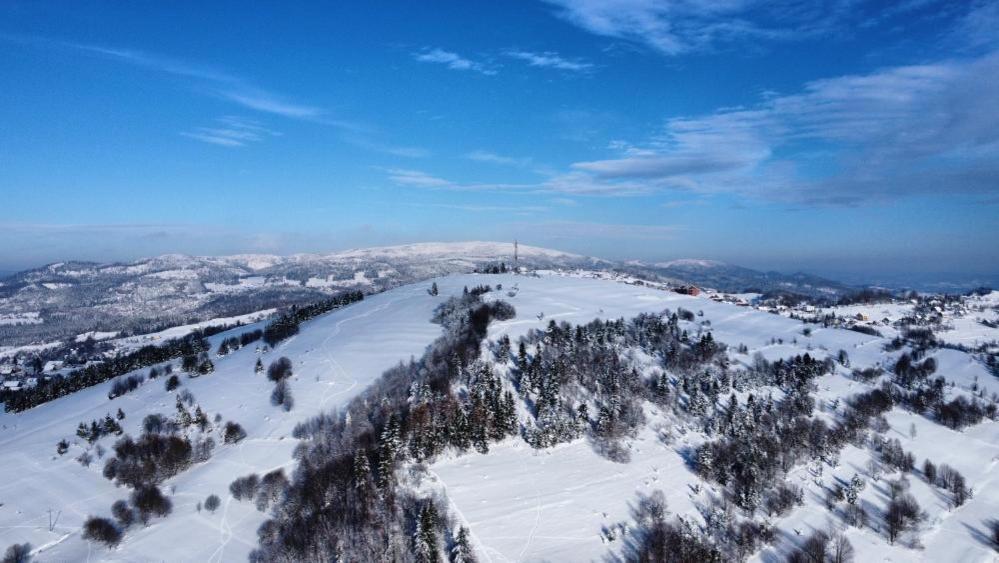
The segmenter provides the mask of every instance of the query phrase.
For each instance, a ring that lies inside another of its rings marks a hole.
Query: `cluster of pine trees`
[[[361,300],[365,295],[359,291],[348,291],[329,299],[323,300],[313,304],[302,306],[294,305],[287,311],[269,323],[265,328],[262,335],[265,342],[272,347],[279,342],[298,333],[300,323],[325,313]]]
[[[147,525],[151,517],[168,515],[172,509],[172,503],[159,489],[160,484],[191,466],[209,459],[215,447],[215,441],[210,434],[213,429],[211,421],[189,393],[181,393],[176,399],[176,416],[171,418],[158,414],[147,415],[142,424],[143,431],[136,440],[127,434],[117,440],[113,446],[114,455],[106,461],[103,472],[105,478],[133,489],[129,503],[123,500],[115,502],[111,508],[113,519],[91,515],[84,524],[84,538],[111,546],[121,541],[125,532],[136,520]],[[239,424],[228,422],[223,431],[226,443],[234,443],[246,436]]]
[[[759,400],[751,393],[741,405],[734,394],[730,396],[727,406],[720,412],[712,407],[707,426],[718,431],[719,436],[697,448],[694,458],[695,468],[702,477],[726,487],[726,494],[733,503],[751,513],[759,508],[768,494],[782,494],[776,485],[782,482],[787,471],[804,459],[828,460],[835,456],[846,437],[844,432],[834,432],[822,420],[811,417],[815,404],[809,393],[812,380],[825,371],[822,364],[805,355],[786,362],[772,363],[770,373],[774,379],[783,381],[784,399],[776,401],[769,397]]]
[[[518,344],[518,352],[512,363],[512,376],[519,393],[532,407],[533,418],[525,431],[525,438],[532,446],[541,448],[576,439],[585,432],[590,434],[599,453],[618,461],[626,461],[629,456],[620,441],[635,434],[644,422],[643,401],[650,401],[665,407],[682,408],[700,415],[717,397],[720,386],[730,384],[723,347],[715,342],[709,331],[693,339],[680,326],[681,316],[679,312],[658,315],[642,314],[627,322],[623,319],[593,322],[576,326],[550,321],[546,329],[532,332]],[[633,363],[623,359],[630,349],[638,349],[659,361],[660,376],[651,378],[642,377]],[[497,358],[502,364],[507,361],[509,344],[501,341]]]
[[[76,434],[79,438],[83,439],[92,444],[101,438],[108,435],[121,435],[123,430],[118,421],[125,418],[124,412],[119,408],[115,418],[109,414],[102,420],[92,420],[89,426],[81,421],[77,429]]]
[[[145,381],[145,376],[138,374],[133,374],[115,379],[108,394],[108,399],[112,400],[118,397],[135,390]]]
[[[145,346],[134,352],[117,356],[100,363],[73,371],[64,377],[59,377],[40,382],[36,387],[6,394],[2,397],[7,412],[19,412],[72,393],[107,381],[135,370],[181,357],[196,356],[208,349],[208,342],[196,335],[190,335],[183,338],[169,340],[161,346]]]
[[[483,303],[480,292],[468,292],[442,303],[435,316],[445,332],[421,358],[388,370],[373,386],[351,401],[343,414],[323,415],[297,427],[295,436],[304,440],[298,451],[299,469],[259,534],[260,545],[251,558],[255,561],[331,559],[346,560],[440,561],[448,552],[462,554],[463,561],[472,561],[466,533],[450,529],[442,507],[429,508],[428,499],[418,499],[397,489],[396,468],[406,460],[429,460],[447,448],[487,451],[488,443],[518,432],[514,395],[479,357],[488,324],[492,319],[512,317],[512,307],[502,302]],[[254,487],[252,476],[231,485],[247,498]]]
[[[244,332],[238,337],[234,336],[224,339],[220,342],[216,352],[217,356],[221,357],[259,340],[263,337],[263,330],[257,328],[256,330]]]

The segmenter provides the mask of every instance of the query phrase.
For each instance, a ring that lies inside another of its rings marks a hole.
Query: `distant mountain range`
[[[833,299],[859,289],[839,282],[803,273],[785,274],[777,272],[764,272],[712,260],[683,259],[664,262],[652,262],[630,261],[625,264],[625,269],[630,269],[640,273],[652,273],[667,279],[679,280],[699,286],[708,287],[726,292],[791,293],[813,297],[822,297]]]
[[[21,272],[0,280],[0,346],[28,344],[68,338],[90,331],[123,331],[127,333],[144,333],[205,319],[232,316],[273,307],[309,302],[350,288],[372,293],[422,279],[453,273],[464,273],[515,262],[513,243],[469,242],[465,243],[428,243],[363,249],[327,254],[300,254],[285,256],[252,254],[214,257],[167,255],[125,263],[60,262]],[[520,244],[516,263],[527,268],[606,268],[611,262]]]
[[[432,277],[515,265],[513,243],[464,242],[460,243],[428,243],[362,249],[326,254],[298,254],[287,256],[252,254],[212,257],[166,255],[125,263],[63,262],[21,272],[0,280],[0,347],[63,340],[91,331],[145,333],[201,320],[239,315],[269,308],[309,302],[348,289],[375,292]],[[833,299],[856,288],[815,276],[759,271],[714,261],[689,259],[666,262],[615,262],[520,244],[516,264],[531,269],[589,269],[610,270],[678,284],[692,284],[728,292],[785,292]]]

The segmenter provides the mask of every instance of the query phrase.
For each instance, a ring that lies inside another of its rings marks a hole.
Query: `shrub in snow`
[[[88,540],[104,544],[110,548],[116,545],[122,540],[122,532],[111,520],[101,517],[95,517],[91,516],[84,522],[82,537]]]
[[[118,500],[111,507],[112,514],[122,528],[128,528],[135,520],[135,513],[125,500]]]
[[[885,520],[889,540],[892,544],[904,533],[913,529],[926,518],[926,514],[922,511],[916,499],[910,493],[901,493],[889,502],[885,512]]]
[[[172,375],[166,380],[165,387],[166,391],[170,392],[176,389],[180,384],[180,380],[176,375]]]
[[[89,467],[93,459],[92,455],[88,452],[84,452],[79,456],[77,457],[77,461],[84,467]]]
[[[257,509],[263,512],[269,507],[271,503],[278,502],[290,484],[283,471],[279,469],[268,473],[261,479],[255,502]]]
[[[212,513],[220,507],[221,501],[219,497],[214,494],[210,494],[206,499],[203,506],[207,510]]]
[[[236,500],[250,500],[255,497],[259,486],[259,477],[255,474],[251,474],[246,476],[238,478],[230,484],[229,491]]]
[[[281,357],[270,364],[267,371],[267,378],[274,382],[279,382],[291,376],[293,367],[291,360],[286,357]]]
[[[154,413],[146,416],[143,420],[142,427],[146,433],[157,434],[162,433],[167,427],[167,420],[162,414]]]
[[[935,465],[927,458],[924,462],[922,471],[927,482],[931,484],[935,484],[937,477],[937,469]]]
[[[782,482],[771,492],[766,497],[764,505],[769,517],[781,516],[797,505],[803,504],[803,490],[798,486],[790,483]]]
[[[145,377],[138,374],[133,374],[126,377],[120,377],[114,380],[111,389],[108,394],[108,399],[113,399],[135,390],[145,381]]]
[[[185,437],[147,433],[140,436],[137,442],[127,435],[114,444],[115,456],[106,462],[104,470],[105,477],[134,488],[161,482],[188,467],[192,461],[193,449],[191,442]]]
[[[162,517],[168,515],[172,510],[172,503],[168,498],[164,497],[159,488],[154,485],[140,486],[132,493],[131,502],[138,512],[140,520],[146,525],[152,517],[157,516]]]
[[[788,563],[811,563],[820,562],[851,563],[854,559],[854,548],[847,538],[841,533],[831,534],[823,530],[816,530],[803,544],[788,557]]]
[[[286,412],[292,410],[294,403],[290,388],[285,380],[279,380],[271,394],[271,404],[275,406],[281,406]]]
[[[246,433],[242,426],[234,422],[228,421],[225,426],[223,435],[224,443],[228,444],[237,443],[246,437]]]
[[[706,536],[684,519],[667,520],[661,510],[654,514],[644,512],[641,503],[634,516],[639,528],[632,532],[632,541],[625,543],[625,561],[658,562],[674,562],[678,563],[690,561],[707,562],[720,562],[724,560],[723,554],[717,549]]]
[[[15,544],[8,547],[2,560],[3,563],[28,563],[31,559],[31,546],[28,542],[23,544]]]

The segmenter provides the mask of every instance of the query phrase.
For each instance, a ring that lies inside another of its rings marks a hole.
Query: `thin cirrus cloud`
[[[413,58],[417,61],[427,63],[441,64],[452,70],[463,71],[471,71],[487,75],[495,75],[497,71],[482,63],[469,59],[454,52],[445,50],[440,48],[426,48],[421,51],[413,54]]]
[[[420,148],[394,145],[376,140],[379,131],[369,125],[334,116],[321,107],[299,102],[286,95],[262,88],[243,78],[210,66],[197,64],[139,50],[117,48],[49,39],[44,37],[0,34],[0,40],[49,49],[60,49],[97,57],[171,76],[187,79],[194,91],[232,103],[243,108],[278,117],[309,122],[332,127],[340,132],[342,140],[357,147],[402,157],[413,158],[425,156],[430,153]],[[196,130],[186,131],[185,136],[220,145],[233,146],[245,145],[247,140],[237,137],[248,135],[246,131],[231,130],[224,134]]]
[[[747,1],[713,2],[691,2],[683,0],[619,0],[608,2],[597,0],[546,0],[557,7],[556,14],[565,20],[594,34],[643,44],[665,55],[673,56],[714,47],[723,42],[746,38],[761,40],[787,39],[804,33],[804,25],[795,30],[762,24],[746,17],[755,2]]]
[[[137,50],[110,48],[101,46],[67,42],[56,42],[45,40],[35,40],[54,45],[64,47],[152,70],[169,74],[198,80],[203,88],[211,94],[249,109],[295,119],[318,120],[324,117],[324,111],[317,107],[290,101],[287,97],[255,86],[241,78],[208,66],[198,65]]]
[[[810,82],[798,93],[773,96],[756,106],[668,120],[662,132],[638,146],[616,143],[617,158],[576,162],[567,175],[573,184],[589,186],[590,192],[633,192],[638,185],[649,191],[673,189],[706,193],[725,192],[801,204],[829,204],[852,205],[875,200],[889,201],[901,197],[940,192],[990,198],[999,193],[999,117],[999,83],[980,78],[999,75],[999,52],[972,59],[887,68],[868,74],[843,76]]]
[[[210,144],[228,147],[242,147],[248,144],[257,143],[271,137],[280,136],[279,132],[264,127],[258,121],[234,116],[225,116],[216,119],[214,125],[206,127],[199,127],[179,133],[183,136]]]
[[[528,157],[512,157],[495,153],[490,151],[480,150],[476,150],[470,152],[465,155],[467,159],[478,162],[494,164],[505,166],[520,167],[525,167],[531,164],[532,159]]]
[[[594,69],[594,64],[576,59],[567,59],[555,52],[548,51],[544,52],[535,52],[516,50],[512,50],[504,53],[509,57],[526,62],[529,66],[577,72],[586,72]]]
[[[435,190],[478,192],[529,193],[544,193],[568,196],[632,196],[652,193],[655,188],[637,181],[612,179],[607,180],[597,179],[585,174],[574,172],[553,175],[541,182],[534,183],[459,182],[432,175],[421,170],[403,169],[386,169],[386,173],[390,182],[400,187]]]
[[[400,187],[423,189],[474,192],[521,192],[538,191],[539,185],[535,184],[493,183],[462,183],[435,176],[420,170],[390,168],[385,170],[389,180],[394,184]]]
[[[477,72],[486,75],[495,75],[499,73],[495,66],[468,58],[455,52],[435,47],[426,47],[420,51],[413,53],[413,57],[417,62],[440,64],[452,70]],[[566,58],[553,51],[535,52],[520,50],[509,50],[502,53],[504,56],[524,62],[529,66],[575,72],[587,72],[594,69],[594,64],[582,60]]]
[[[917,0],[890,6],[869,0],[836,0],[825,2],[810,0],[734,0],[710,2],[695,2],[685,0],[543,0],[554,7],[555,14],[562,19],[590,33],[642,45],[666,56],[677,56],[689,53],[710,51],[738,46],[763,47],[770,44],[838,35],[847,36],[854,28],[881,25],[894,25],[893,18],[920,11],[927,17],[936,17],[951,10],[943,0]],[[981,17],[969,23],[978,29],[991,20]]]
[[[547,173],[542,181],[530,184],[474,183],[454,181],[415,170],[394,170],[388,175],[393,183],[406,187],[474,191],[527,191],[560,195],[617,197],[646,195],[658,192],[725,193],[797,205],[850,205],[937,193],[942,189],[950,193],[994,202],[999,191],[999,108],[999,83],[981,78],[999,75],[999,51],[975,57],[885,68],[865,74],[846,75],[807,82],[798,92],[768,95],[756,105],[668,119],[660,132],[638,143],[614,142],[610,148],[616,154],[610,158],[575,162],[561,172]],[[474,151],[465,157],[481,162],[508,165],[522,164],[517,159],[485,151]]]

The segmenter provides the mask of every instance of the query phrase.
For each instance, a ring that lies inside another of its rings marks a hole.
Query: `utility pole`
[[[54,518],[52,512],[53,512],[51,508],[48,509],[49,526],[48,528],[50,532],[54,531],[55,526],[58,520],[61,515],[61,510],[56,514]]]

